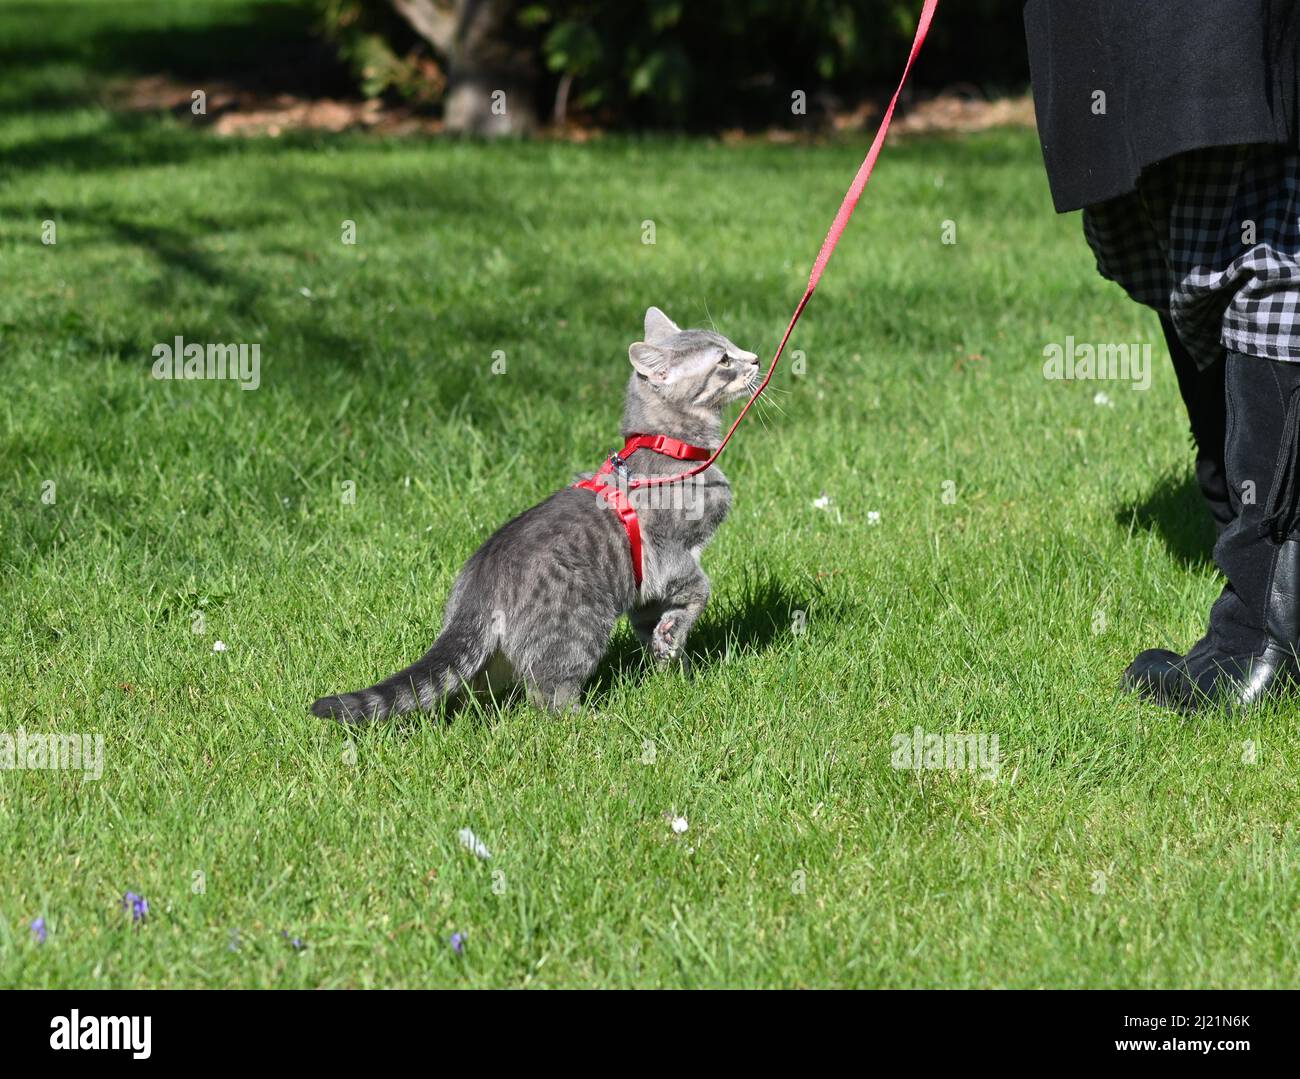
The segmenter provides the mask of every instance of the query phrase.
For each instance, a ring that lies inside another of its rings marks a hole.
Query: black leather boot
[[[1232,520],[1224,460],[1226,428],[1225,360],[1222,356],[1207,368],[1199,369],[1180,339],[1168,315],[1160,315],[1160,321],[1187,413],[1196,450],[1195,473],[1198,485],[1209,507],[1218,536]]]
[[[1146,697],[1185,711],[1205,707],[1244,707],[1300,683],[1300,477],[1300,366],[1228,353],[1225,371],[1227,426],[1225,472],[1232,518],[1215,545],[1215,560],[1229,581],[1212,609],[1207,633],[1184,657],[1162,649],[1140,653],[1125,672],[1125,683]]]

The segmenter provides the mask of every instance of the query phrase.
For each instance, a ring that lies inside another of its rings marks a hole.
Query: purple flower
[[[291,946],[296,951],[304,950],[306,946],[302,939],[298,937],[290,938],[288,931],[281,931],[282,938],[288,940]]]
[[[47,937],[47,929],[44,917],[37,917],[31,921],[30,926],[31,931],[36,938],[38,944],[45,944]]]
[[[464,934],[458,932],[452,934],[450,938],[450,944],[452,948],[458,955],[463,954],[464,944],[466,939]]]
[[[149,905],[147,900],[133,892],[127,892],[123,899],[123,909],[131,911],[133,923],[140,923],[147,919],[149,912]]]

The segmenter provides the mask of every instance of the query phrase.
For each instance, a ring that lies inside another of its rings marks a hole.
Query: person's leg
[[[1160,321],[1187,413],[1196,449],[1195,472],[1198,485],[1208,505],[1218,535],[1234,518],[1228,495],[1224,461],[1226,429],[1225,358],[1221,357],[1207,367],[1200,368],[1179,336],[1169,315],[1161,313]]]
[[[1300,677],[1296,654],[1300,644],[1300,366],[1229,352],[1225,367],[1227,414],[1225,473],[1232,519],[1215,544],[1215,560],[1228,582],[1211,612],[1207,634],[1184,658],[1160,649],[1141,653],[1124,674],[1129,686],[1163,704],[1186,709],[1213,704],[1237,707],[1251,704]]]
[[[1155,169],[1148,178],[1144,194],[1131,193],[1084,209],[1082,219],[1084,233],[1102,276],[1119,284],[1132,300],[1154,309],[1158,313],[1196,445],[1196,477],[1219,533],[1231,519],[1223,470],[1223,446],[1225,433],[1224,348],[1201,339],[1193,350],[1176,330],[1168,309],[1174,280],[1165,255],[1169,225],[1168,191],[1176,189],[1171,171]]]
[[[1300,154],[1286,145],[1212,147],[1177,155],[1143,171],[1136,191],[1084,209],[1083,225],[1101,275],[1119,283],[1132,298],[1170,316],[1163,323],[1197,444],[1197,477],[1220,530],[1214,556],[1229,582],[1212,610],[1207,635],[1184,656],[1160,649],[1143,652],[1124,672],[1127,683],[1140,692],[1170,705],[1198,706],[1207,702],[1246,705],[1291,680],[1298,672],[1295,650],[1300,640],[1300,525],[1296,508],[1300,446],[1300,219]]]

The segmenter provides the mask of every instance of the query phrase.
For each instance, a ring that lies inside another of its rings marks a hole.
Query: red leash
[[[719,457],[739,425],[772,378],[778,362],[795,326],[814,292],[834,250],[850,219],[876,164],[893,117],[896,105],[929,30],[939,0],[924,0],[910,53],[898,85],[892,97],[868,152],[845,196],[822,244],[809,276],[807,287],[795,310],[777,349],[766,376],[743,407],[718,447],[708,458],[693,468],[671,476],[632,480],[628,485],[629,489],[670,484],[696,475],[710,467]]]
[[[608,502],[617,514],[628,536],[635,584],[639,592],[643,578],[643,544],[639,520],[627,496],[629,490],[675,483],[696,475],[713,465],[754,403],[768,385],[794,328],[815,290],[830,258],[852,215],[875,166],[893,117],[896,105],[932,22],[938,0],[924,0],[912,47],[902,75],[867,154],[841,204],[812,267],[806,289],[784,333],[765,377],[742,408],[718,447],[713,452],[661,435],[632,435],[621,451],[611,454],[594,478],[573,485],[593,492]],[[624,467],[627,458],[638,449],[647,449],[680,460],[700,461],[695,467],[671,476],[630,480]],[[606,482],[616,469],[624,475],[624,481]]]

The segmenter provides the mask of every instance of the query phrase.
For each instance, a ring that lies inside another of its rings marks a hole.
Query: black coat
[[[1141,169],[1175,154],[1204,147],[1251,143],[1300,144],[1297,91],[1298,0],[1027,0],[1024,15],[1038,127],[1054,204],[1058,212],[1077,209],[1133,190]]]

